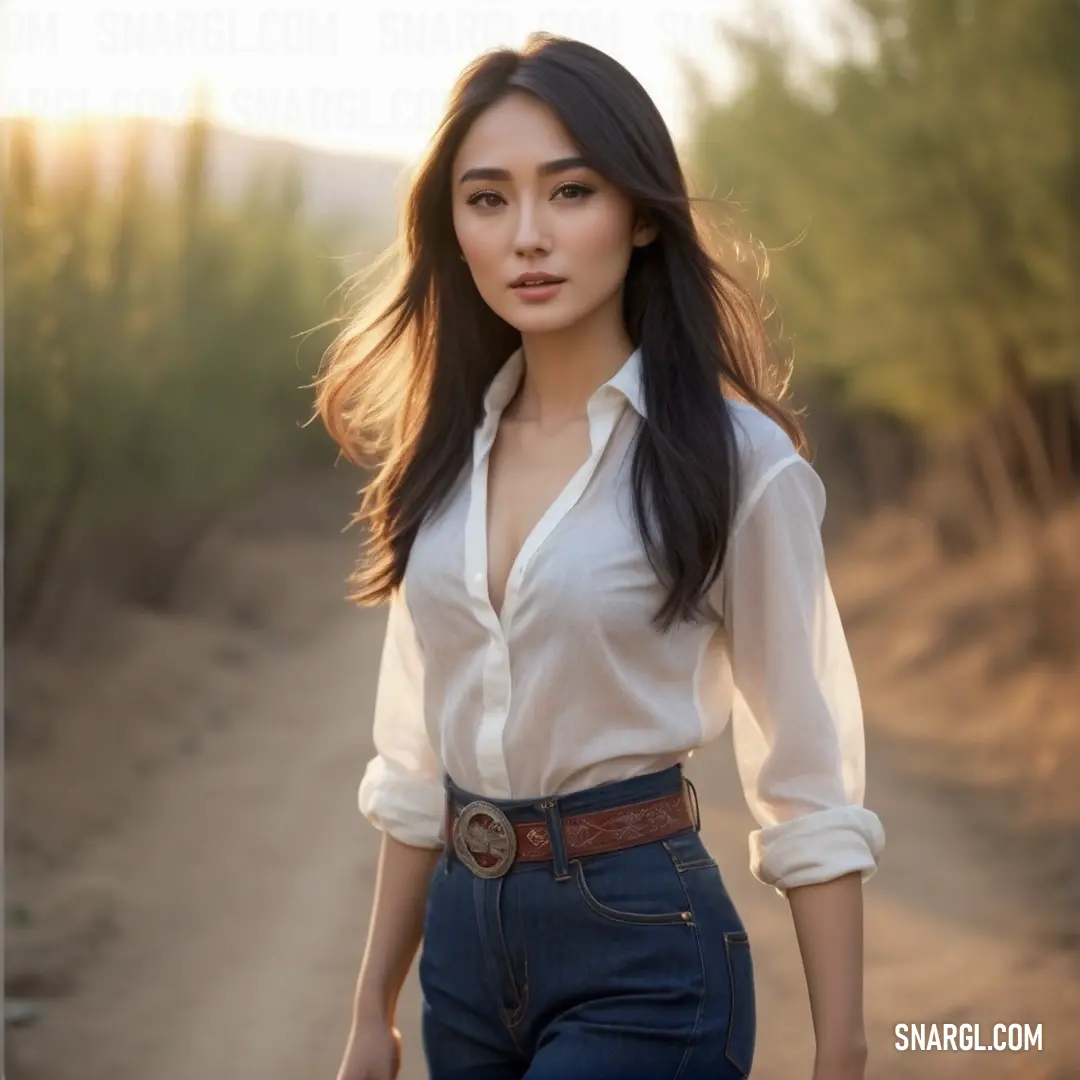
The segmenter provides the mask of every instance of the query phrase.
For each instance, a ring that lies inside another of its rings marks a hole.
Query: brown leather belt
[[[515,862],[537,862],[552,859],[552,846],[546,820],[512,824],[501,810],[489,802],[478,800],[461,807],[447,807],[447,837],[459,857],[477,876],[492,878],[504,875]],[[696,826],[685,784],[681,792],[649,800],[563,818],[562,826],[567,859],[616,851],[663,839]]]

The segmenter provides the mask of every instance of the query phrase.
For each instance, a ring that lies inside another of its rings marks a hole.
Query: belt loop
[[[699,801],[695,786],[689,778],[684,776],[684,781],[691,797],[692,809],[695,831],[700,832],[701,826],[701,821]]]
[[[445,802],[445,820],[444,827],[445,831],[444,852],[444,873],[450,873],[450,860],[454,857],[453,828],[453,812],[454,798],[452,790],[447,783]]]
[[[570,874],[567,857],[561,816],[558,804],[558,799],[553,797],[542,801],[540,805],[544,812],[551,847],[555,878],[556,882],[570,880]]]

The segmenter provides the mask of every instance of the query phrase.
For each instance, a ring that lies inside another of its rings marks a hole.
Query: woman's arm
[[[867,1057],[867,1045],[863,1014],[863,903],[861,873],[851,873],[823,883],[792,887],[787,893],[806,977],[817,1050],[814,1076],[829,1080],[863,1076]]]
[[[751,868],[757,878],[788,898],[805,970],[817,1046],[816,1078],[834,1080],[864,1077],[862,882],[874,873],[884,846],[884,831],[876,815],[863,806],[865,778],[863,719],[858,685],[826,568],[820,532],[825,506],[825,489],[810,464],[792,454],[760,469],[732,537],[721,596],[735,691],[732,719],[735,754],[748,804],[760,827],[750,837]]]
[[[401,1041],[393,1022],[399,994],[421,939],[426,901],[432,874],[442,848],[446,806],[442,764],[426,725],[424,705],[424,667],[422,651],[403,588],[391,598],[380,666],[373,729],[376,754],[368,763],[357,796],[362,814],[383,832],[379,856],[367,942],[354,997],[353,1022],[338,1080],[390,1080],[400,1069]]]
[[[356,989],[354,1023],[361,1025],[365,1023],[393,1024],[398,996],[420,943],[428,888],[440,851],[436,849],[408,846],[384,832],[381,846],[367,941]]]

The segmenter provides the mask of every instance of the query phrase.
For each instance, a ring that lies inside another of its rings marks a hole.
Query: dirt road
[[[9,1080],[332,1080],[346,1033],[349,999],[365,931],[378,839],[354,808],[356,783],[370,751],[370,716],[383,614],[349,610],[338,598],[340,576],[352,544],[332,537],[323,549],[259,540],[270,581],[309,576],[310,632],[304,641],[272,642],[248,659],[245,701],[160,770],[131,813],[83,846],[56,879],[56,890],[101,897],[117,930],[79,972],[74,995],[45,1003],[38,1022],[16,1033],[20,1071]],[[867,890],[867,1003],[872,1079],[903,1080],[910,1077],[1057,1080],[1080,1076],[1080,983],[1068,958],[1055,956],[1029,933],[1039,920],[1023,867],[1007,865],[966,825],[962,807],[945,805],[915,777],[901,775],[887,746],[877,740],[871,715],[869,804],[883,817],[889,840],[886,862]],[[746,846],[748,821],[725,741],[694,758],[689,771],[701,794],[704,831],[750,928],[759,980],[759,1049],[753,1077],[765,1080],[809,1078],[812,1041],[805,991],[787,903],[749,877]],[[1043,1050],[1024,1053],[898,1052],[893,1046],[894,1024],[980,1022],[985,1042],[995,1022],[1042,1024]],[[407,1047],[402,1080],[423,1078],[415,968],[399,1012]]]

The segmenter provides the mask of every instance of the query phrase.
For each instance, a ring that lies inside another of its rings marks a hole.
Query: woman
[[[751,835],[751,870],[789,900],[807,976],[817,1043],[814,1078],[840,1080],[864,1076],[861,882],[874,871],[885,839],[878,818],[863,806],[863,739],[858,693],[822,556],[823,486],[801,455],[799,426],[769,390],[763,330],[751,298],[706,254],[669,133],[651,100],[625,68],[589,45],[536,34],[524,50],[485,53],[464,72],[407,200],[403,274],[334,345],[318,382],[318,412],[341,447],[358,462],[374,451],[383,462],[363,501],[371,537],[353,600],[390,603],[373,726],[377,752],[360,784],[360,810],[384,832],[369,933],[340,1080],[392,1078],[401,1060],[395,1001],[420,942],[424,1046],[431,1078],[618,1080],[748,1076],[755,1042],[753,974],[747,932],[699,835],[696,800],[681,768],[694,749],[719,736],[731,716],[742,787],[760,828]]]

